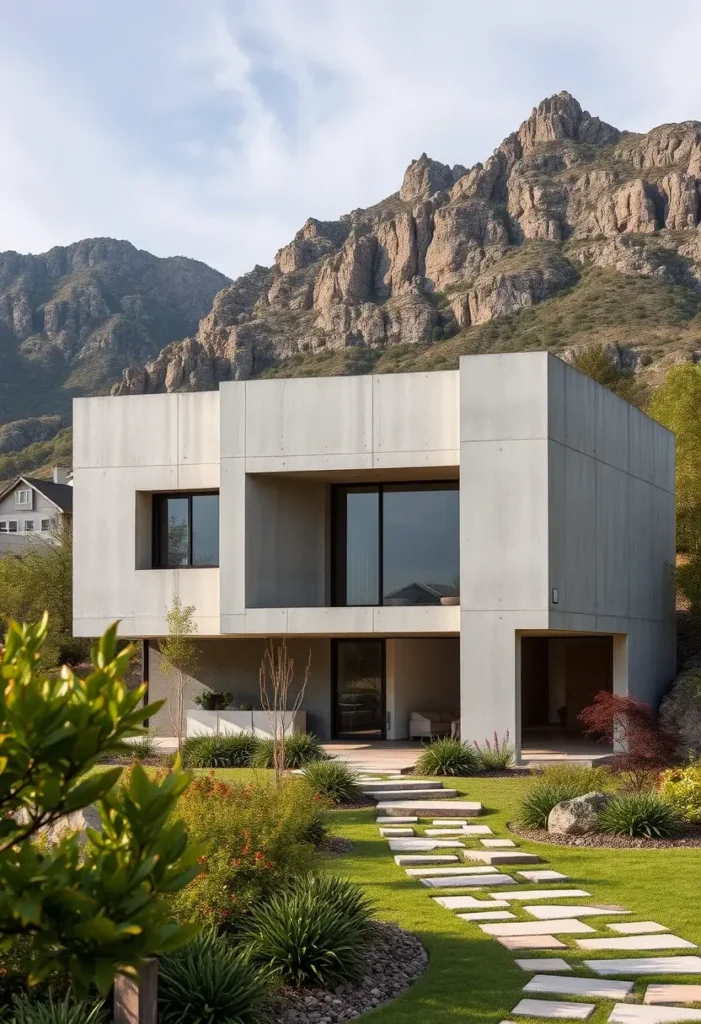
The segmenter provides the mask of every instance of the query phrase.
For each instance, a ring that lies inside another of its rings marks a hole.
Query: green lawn
[[[537,957],[537,952],[512,953],[481,932],[476,924],[463,921],[431,900],[431,892],[395,865],[385,840],[379,836],[374,811],[334,811],[334,831],[354,841],[354,852],[329,862],[332,870],[343,872],[364,886],[377,904],[379,917],[396,922],[419,937],[429,953],[429,967],[421,979],[400,999],[361,1018],[377,1024],[420,1024],[465,1021],[497,1024],[508,1017],[529,977],[514,964],[515,957]],[[523,849],[537,852],[549,866],[568,875],[571,880],[554,887],[581,887],[592,893],[593,902],[620,903],[632,911],[631,920],[656,920],[681,936],[701,944],[701,899],[698,892],[701,875],[701,850],[646,850],[585,849],[528,843],[515,837]],[[509,836],[505,823],[513,817],[519,796],[528,784],[528,779],[466,779],[448,783],[484,805],[485,813],[481,821],[489,824],[497,836]],[[601,1001],[590,1024],[605,1024],[613,1003]],[[566,950],[567,959],[636,955],[621,953],[588,953]],[[525,921],[518,902],[511,907]],[[561,951],[543,952],[541,956],[560,956]],[[636,992],[643,992],[646,983],[637,981]],[[593,927],[607,919],[594,919]],[[692,981],[693,976],[673,980]],[[523,879],[522,888],[530,887]]]

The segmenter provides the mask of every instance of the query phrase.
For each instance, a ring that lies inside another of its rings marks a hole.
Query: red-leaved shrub
[[[615,741],[620,750],[614,754],[611,767],[613,771],[626,777],[631,788],[640,791],[653,785],[659,772],[669,766],[673,762],[678,739],[671,731],[662,727],[655,711],[645,702],[629,695],[622,696],[601,690],[596,696],[593,703],[580,712],[579,719],[585,727],[585,732],[611,744]]]

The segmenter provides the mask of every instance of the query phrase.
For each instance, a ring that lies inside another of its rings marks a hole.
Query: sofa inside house
[[[452,723],[459,718],[459,713],[454,711],[413,711],[410,717],[409,727],[410,739],[439,737],[451,735]]]

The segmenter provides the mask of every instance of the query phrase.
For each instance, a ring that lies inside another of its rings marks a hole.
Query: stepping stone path
[[[572,967],[563,959],[559,958],[540,958],[536,959],[516,959],[515,963],[523,970],[529,972],[552,971],[571,971]]]
[[[556,1001],[545,1001],[530,999],[522,999],[512,1011],[513,1015],[521,1015],[535,1017],[541,1017],[545,1019],[564,1019],[587,1020],[596,1008],[596,1004],[579,1003]]]
[[[438,787],[434,781],[390,777],[378,778],[361,778],[364,793],[378,800],[377,823],[393,854],[396,865],[405,867],[406,874],[428,889],[495,889],[475,897],[469,894],[433,896],[433,901],[511,950],[566,950],[574,945],[581,949],[634,951],[696,949],[695,943],[670,933],[666,926],[654,921],[607,922],[605,918],[633,913],[628,908],[604,904],[557,904],[552,901],[591,899],[591,893],[579,888],[547,888],[548,884],[569,881],[568,876],[550,868],[516,871],[517,865],[542,863],[541,857],[519,850],[513,840],[493,835],[489,825],[467,823],[483,811],[480,803],[455,798],[457,791]],[[631,997],[636,976],[701,975],[701,955],[668,955],[572,961],[556,956],[514,960],[518,967],[534,976],[523,986],[523,997],[510,1013],[515,1018],[526,1016],[541,1020],[588,1020],[597,1008],[596,1000],[614,1001],[607,1024],[671,1024],[676,1021],[701,1021],[701,1008],[691,1008],[688,1003],[701,1003],[701,984],[648,984],[643,1003],[623,1001]],[[396,828],[402,825],[417,825],[428,818],[430,826],[417,836],[412,828]],[[515,874],[538,888],[516,889]],[[569,974],[574,966],[590,971],[589,978]],[[437,851],[457,849],[471,866],[460,864],[458,854]],[[604,919],[593,926],[581,919],[599,917]],[[479,849],[465,847],[465,842],[479,843]],[[530,915],[532,920],[519,919],[519,915]],[[594,938],[575,938],[588,933]]]

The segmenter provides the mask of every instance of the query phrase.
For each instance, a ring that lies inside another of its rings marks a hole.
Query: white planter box
[[[188,737],[200,735],[228,735],[242,733],[252,733],[259,738],[264,739],[273,738],[269,713],[262,711],[217,711],[195,710],[187,712],[187,728],[186,733]],[[287,736],[306,732],[306,711],[300,710],[293,716],[292,711],[285,714],[285,732]]]

